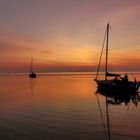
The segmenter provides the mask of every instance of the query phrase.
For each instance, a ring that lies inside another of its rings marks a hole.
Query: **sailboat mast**
[[[106,47],[106,58],[105,71],[105,80],[107,80],[107,76],[108,68],[108,45],[109,31],[109,22],[107,25],[107,34]]]
[[[33,70],[33,58],[31,58],[31,64],[30,71],[32,74]]]

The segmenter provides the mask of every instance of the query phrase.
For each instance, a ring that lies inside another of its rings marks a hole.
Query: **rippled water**
[[[127,105],[123,102],[117,105],[115,104],[108,104],[109,126],[107,122],[106,111],[106,98],[100,94],[96,94],[96,84],[93,79],[94,79],[94,75],[84,74],[66,75],[68,74],[62,75],[54,74],[52,75],[43,75],[39,76],[35,79],[30,79],[26,76],[0,76],[0,140],[94,140],[105,140],[108,138],[106,135],[110,134],[110,139],[115,140],[140,140],[140,106],[139,102],[135,103],[134,101],[128,102]],[[140,75],[137,74],[137,77],[140,81]],[[110,128],[108,132],[108,127]]]

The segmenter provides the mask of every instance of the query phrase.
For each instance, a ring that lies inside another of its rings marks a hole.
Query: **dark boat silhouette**
[[[36,78],[36,74],[33,70],[33,58],[31,58],[31,64],[29,77],[32,78]]]
[[[124,103],[126,104],[124,105],[126,105],[131,102],[136,105],[139,101],[140,103],[140,97],[139,92],[134,92],[136,93],[132,92],[133,93],[130,92],[126,94],[119,93],[119,92],[116,94],[112,92],[107,91],[109,92],[107,92],[99,89],[97,89],[96,93],[104,96],[108,99],[107,102],[109,104],[118,105]]]
[[[136,93],[138,90],[140,86],[140,81],[137,81],[135,77],[134,81],[130,81],[128,78],[128,76],[126,73],[124,77],[120,77],[122,76],[119,74],[110,73],[108,70],[108,48],[109,32],[110,26],[108,22],[106,29],[103,45],[101,51],[101,53],[98,66],[97,71],[96,77],[95,80],[98,86],[98,89],[106,92],[109,91],[113,92],[111,93],[115,93],[117,94],[121,92],[122,93]],[[104,49],[105,43],[106,41],[106,50],[105,48],[106,52],[105,65],[105,79],[99,80],[98,77],[99,72],[102,58],[103,51]],[[115,77],[112,79],[108,79],[108,77]]]

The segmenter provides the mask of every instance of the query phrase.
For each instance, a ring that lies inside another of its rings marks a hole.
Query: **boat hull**
[[[36,78],[36,74],[35,73],[31,73],[30,75],[29,73],[29,78]]]
[[[130,94],[137,93],[138,87],[139,89],[138,83],[140,82],[131,82],[127,83],[127,84],[120,81],[119,80],[117,84],[116,81],[112,80],[96,80],[96,82],[98,86],[97,91],[100,92],[112,93],[117,94],[121,93]]]

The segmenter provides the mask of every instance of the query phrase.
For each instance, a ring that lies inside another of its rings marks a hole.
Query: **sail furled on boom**
[[[118,76],[122,76],[119,74],[111,73],[107,72],[106,75],[107,76],[113,77]]]

